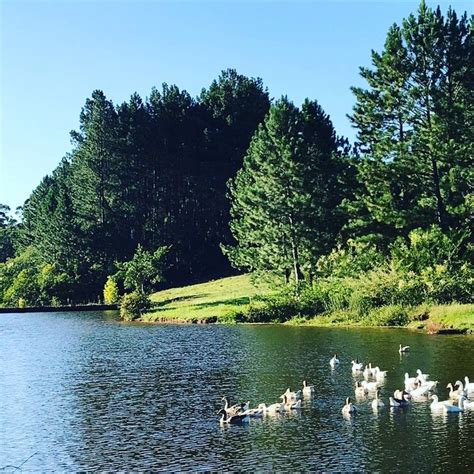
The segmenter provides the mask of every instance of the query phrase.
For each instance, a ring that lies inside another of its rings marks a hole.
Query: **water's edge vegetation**
[[[289,325],[357,327],[372,327],[376,326],[389,327],[406,327],[412,329],[421,329],[431,333],[455,332],[474,333],[474,304],[425,304],[414,306],[386,305],[368,311],[365,315],[350,309],[310,314],[297,313],[295,308],[289,308],[290,303],[268,285],[256,286],[252,284],[250,275],[241,275],[216,280],[204,283],[160,291],[152,295],[152,308],[141,316],[140,321],[150,323],[200,324],[217,323],[283,323]]]

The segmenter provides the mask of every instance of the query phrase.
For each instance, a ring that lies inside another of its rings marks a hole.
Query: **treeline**
[[[3,299],[5,304],[15,304],[20,297],[28,304],[44,304],[40,288],[33,292],[15,284],[21,272],[29,282],[37,281],[46,265],[58,289],[49,288],[50,298],[64,302],[87,302],[101,298],[103,286],[108,275],[116,273],[116,262],[131,260],[138,245],[151,251],[163,245],[169,247],[165,277],[168,284],[176,284],[228,274],[233,271],[218,246],[230,242],[229,222],[229,203],[226,197],[226,182],[240,167],[251,137],[270,107],[270,98],[260,79],[248,78],[228,69],[195,99],[175,86],[163,85],[161,90],[153,89],[144,102],[138,94],[133,94],[128,102],[116,106],[100,91],[94,91],[80,113],[80,130],[71,132],[73,148],[51,175],[44,178],[23,206],[22,217],[14,244],[17,257],[3,267]],[[13,257],[10,246],[2,257]]]
[[[115,106],[101,91],[95,91],[80,113],[80,129],[71,133],[73,148],[51,175],[44,178],[23,206],[21,222],[16,224],[6,217],[0,220],[2,260],[8,260],[0,266],[0,293],[3,304],[49,304],[53,302],[85,302],[100,299],[107,276],[115,275],[123,262],[131,262],[161,249],[160,274],[170,286],[224,275],[236,269],[277,276],[297,288],[317,285],[327,275],[327,258],[340,262],[338,267],[376,271],[363,262],[344,266],[342,256],[356,248],[378,257],[371,263],[396,261],[397,250],[417,239],[430,244],[423,248],[425,267],[444,265],[447,277],[472,284],[470,235],[474,203],[472,199],[474,124],[472,20],[449,9],[445,16],[421,3],[417,14],[390,28],[382,52],[372,52],[372,68],[360,68],[368,88],[353,88],[356,104],[350,118],[357,131],[357,142],[352,145],[337,134],[330,119],[315,100],[307,100],[298,108],[286,96],[273,102],[260,79],[248,78],[228,69],[195,99],[174,85],[153,90],[145,102],[135,93],[128,102]],[[465,286],[442,299],[468,299],[469,287]],[[443,258],[435,253],[437,235],[445,244]]]

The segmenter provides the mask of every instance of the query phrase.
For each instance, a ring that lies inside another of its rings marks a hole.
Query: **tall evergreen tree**
[[[351,206],[353,216],[351,227],[354,232],[381,234],[387,236],[406,234],[415,227],[437,224],[446,231],[451,227],[457,228],[464,225],[472,214],[469,187],[472,176],[468,164],[473,152],[472,112],[473,108],[472,70],[473,45],[470,27],[466,15],[458,19],[453,11],[449,9],[446,22],[439,9],[433,11],[421,2],[417,16],[412,15],[404,21],[402,27],[394,25],[389,29],[383,53],[372,52],[373,69],[361,68],[361,74],[370,88],[352,88],[357,100],[351,120],[358,130],[358,137],[364,154],[359,171],[363,189]]]
[[[345,165],[337,153],[338,143],[331,121],[315,102],[306,101],[300,110],[284,97],[272,106],[265,120],[252,139],[243,167],[229,184],[232,207],[231,229],[237,242],[236,246],[229,246],[224,249],[233,264],[239,268],[260,271],[275,271],[289,279],[290,273],[297,284],[302,277],[310,278],[318,257],[329,250],[343,223],[337,216],[337,209],[344,197],[345,191],[343,180]]]

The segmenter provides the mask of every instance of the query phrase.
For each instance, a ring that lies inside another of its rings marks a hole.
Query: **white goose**
[[[339,365],[340,362],[337,356],[337,353],[331,358],[330,362],[329,362],[331,367],[334,368],[338,365]]]
[[[352,373],[354,374],[359,372],[362,371],[363,367],[363,365],[361,362],[360,364],[357,358],[354,362],[354,360],[351,361],[352,365]]]
[[[281,398],[284,396],[286,396],[289,401],[295,401],[300,399],[301,397],[301,390],[300,390],[293,392],[289,389],[291,388],[287,388],[287,389],[282,396],[279,397]]]
[[[362,386],[360,382],[356,382],[355,393],[356,397],[363,397],[367,393],[367,389],[366,388]]]
[[[307,385],[306,380],[304,380],[303,383],[303,388],[302,390],[303,396],[307,397],[311,397],[314,393],[315,389],[314,390],[314,385]]]
[[[439,399],[437,395],[432,395],[431,398],[433,401],[430,405],[431,410],[435,411],[440,410],[442,410],[444,406],[453,404],[451,400],[439,401]]]
[[[384,402],[379,398],[380,393],[380,389],[377,389],[376,393],[375,398],[372,402],[372,409],[376,411],[377,410],[385,406]]]
[[[464,401],[463,408],[465,409],[474,410],[474,401],[468,401],[466,398]]]
[[[362,387],[364,387],[367,391],[372,392],[377,390],[378,386],[378,382],[368,382],[364,380],[364,381],[361,382]]]
[[[427,382],[423,383],[419,381],[416,384],[414,389],[412,389],[406,390],[414,397],[419,397],[425,395],[436,386],[437,382]]]
[[[385,378],[388,372],[389,371],[382,371],[378,366],[376,367],[373,370],[375,378],[379,381],[383,381]]]
[[[267,406],[265,403],[262,403],[258,405],[258,409],[261,409],[264,413],[268,413],[273,414],[278,413],[284,411],[284,407],[282,403],[275,403]]]
[[[459,396],[458,406],[452,404],[450,405],[444,405],[443,407],[443,411],[449,413],[456,413],[463,412],[464,410],[464,401],[466,400],[464,396]]]
[[[294,400],[290,400],[285,396],[287,395],[281,395],[283,396],[279,397],[283,399],[283,410],[290,411],[290,410],[301,409],[301,400],[296,401],[296,403]]]
[[[464,381],[465,379],[465,390],[469,393],[474,392],[474,383],[471,383],[469,380],[468,376],[465,376]]]
[[[455,390],[452,384],[453,383],[448,383],[446,387],[450,389],[449,395],[449,399],[450,398],[456,401],[460,398],[460,396],[464,394],[461,383],[461,387]],[[455,385],[458,385],[456,382]]]
[[[422,382],[426,382],[429,378],[429,374],[425,374],[419,369],[416,370],[417,375],[417,379]]]
[[[364,368],[363,374],[364,378],[368,379],[368,378],[373,376],[374,374],[373,368],[372,367],[370,362],[369,365]]]
[[[350,397],[346,398],[346,399],[344,407],[342,409],[342,414],[345,415],[351,415],[356,413],[357,409],[351,402],[351,401]]]

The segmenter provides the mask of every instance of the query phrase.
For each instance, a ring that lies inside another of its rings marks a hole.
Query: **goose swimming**
[[[445,405],[451,405],[453,404],[451,400],[439,401],[438,396],[436,395],[432,395],[431,398],[433,401],[430,406],[431,410],[435,411],[440,410],[442,410]]]
[[[362,386],[360,382],[356,382],[355,395],[358,397],[363,397],[367,393],[367,389],[366,388]]]
[[[222,409],[217,413],[221,415],[220,422],[222,424],[242,424],[247,423],[251,420],[249,416],[245,414],[241,414],[229,415],[225,409]]]
[[[284,411],[284,407],[282,403],[275,403],[267,406],[265,403],[262,403],[258,405],[258,409],[261,409],[264,413],[268,413],[273,414]]]
[[[290,400],[285,396],[287,395],[281,395],[283,396],[279,397],[283,399],[283,409],[287,411],[292,410],[301,409],[301,400],[295,401]]]
[[[338,365],[339,365],[340,362],[337,356],[337,353],[331,358],[330,362],[329,362],[331,367],[334,368]]]
[[[458,405],[457,406],[452,404],[450,405],[447,404],[442,406],[443,411],[447,413],[456,413],[464,411],[464,401],[467,399],[463,396],[460,396],[458,401]]]
[[[303,388],[302,390],[303,396],[307,397],[311,397],[314,393],[315,389],[314,390],[314,385],[307,385],[306,380],[304,380],[303,383]]]
[[[350,415],[356,413],[357,409],[356,408],[351,402],[351,401],[350,397],[346,398],[346,399],[344,407],[342,409],[342,414],[345,415]]]
[[[465,376],[464,381],[465,379],[465,390],[469,393],[474,392],[474,383],[471,383],[469,380],[468,376]]]
[[[225,402],[225,405],[223,409],[225,410],[228,415],[234,415],[239,414],[239,413],[249,409],[249,402],[245,403],[247,404],[242,403],[229,406],[229,402],[227,398],[228,397],[223,396],[221,400]]]
[[[376,410],[385,406],[384,402],[379,398],[380,392],[380,388],[378,388],[376,392],[375,398],[372,402],[372,406],[373,410]]]
[[[360,364],[357,358],[354,362],[354,360],[351,361],[352,365],[352,373],[355,374],[363,370],[363,365],[361,362]]]

